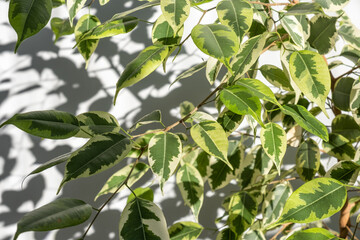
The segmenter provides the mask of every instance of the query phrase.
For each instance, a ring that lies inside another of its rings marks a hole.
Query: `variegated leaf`
[[[182,27],[185,21],[188,17],[190,12],[190,0],[161,0],[160,3],[162,12],[165,18],[174,30],[176,31],[181,27]]]
[[[64,228],[77,225],[82,223],[88,219],[91,215],[92,211],[92,207],[81,200],[75,199],[63,198],[65,199],[58,199],[52,202],[30,212],[23,216],[17,224],[17,230],[13,239],[16,240],[21,233],[29,231],[47,231]]]
[[[336,81],[336,83],[333,91],[333,95],[332,99],[336,107],[341,110],[348,111],[350,110],[350,97],[353,86],[355,80],[352,78],[348,77],[344,77]]]
[[[261,118],[261,104],[259,98],[249,93],[248,89],[242,86],[235,85],[223,89],[220,93],[220,99],[228,109],[237,114],[242,115],[250,114],[260,125],[263,125]]]
[[[330,133],[329,136],[329,141],[325,142],[323,142],[323,147],[325,152],[329,155],[341,160],[350,160],[354,159],[355,153],[355,149],[349,141],[348,139],[341,135],[336,133]]]
[[[56,8],[64,4],[65,4],[65,0],[52,0],[52,7],[55,8]]]
[[[244,118],[244,116],[243,115],[239,115],[225,108],[219,115],[217,121],[223,128],[227,136],[228,136],[239,127],[242,122]]]
[[[150,113],[145,115],[135,122],[135,124],[131,127],[130,127],[128,131],[131,132],[135,130],[140,127],[140,126],[149,124],[154,123],[161,123],[162,119],[161,115],[161,111],[159,110],[155,110]]]
[[[76,117],[79,123],[80,128],[81,130],[76,136],[76,137],[80,137],[89,138],[97,134],[102,134],[108,132],[119,132],[121,128],[117,120],[114,116],[109,113],[100,111],[93,111],[89,112],[83,113],[77,116]]]
[[[82,9],[85,4],[87,0],[67,0],[66,3],[68,12],[69,12],[70,25],[73,26],[73,21],[77,13]]]
[[[320,4],[319,4],[315,2],[300,2],[296,4],[287,9],[287,10],[285,13],[285,15],[298,15],[315,14],[319,14],[323,13],[323,11]]]
[[[335,12],[342,9],[342,8],[346,6],[349,1],[350,0],[315,0],[315,2],[320,4],[325,10],[327,10]]]
[[[274,186],[274,187],[267,195],[263,203],[262,210],[263,219],[262,223],[263,227],[265,227],[276,221],[280,216],[283,210],[285,203],[290,196],[292,192],[292,190],[291,185],[287,182],[286,182],[279,184]]]
[[[266,124],[264,128],[261,129],[260,137],[262,145],[266,154],[269,156],[274,163],[277,169],[279,174],[280,174],[281,164],[286,151],[287,145],[286,133],[281,126],[275,123],[270,122]]]
[[[89,61],[90,58],[93,53],[97,47],[99,40],[93,39],[91,39],[79,42],[82,35],[87,32],[91,29],[101,24],[99,19],[96,16],[87,14],[81,17],[77,23],[74,29],[75,37],[76,42],[78,43],[77,47],[81,55],[82,55],[86,62],[86,64],[85,68],[87,68]]]
[[[42,164],[26,176],[25,178],[33,174],[39,173],[47,169],[62,163],[67,161],[70,156],[71,156],[72,152],[70,152],[61,155],[46,162]]]
[[[218,233],[218,234],[216,238],[216,240],[237,240],[237,236],[230,228],[226,228],[222,230]]]
[[[308,99],[316,103],[322,110],[327,117],[328,115],[325,108],[325,101],[330,91],[330,76],[328,68],[326,63],[323,57],[317,53],[307,50],[295,52],[290,56],[290,71],[292,78],[300,89]]]
[[[185,222],[178,222],[173,225],[168,229],[170,237],[171,240],[196,240],[199,236],[201,233],[203,229],[203,227],[197,223],[191,222],[187,222],[183,221]]]
[[[100,5],[102,6],[108,3],[110,0],[99,0]]]
[[[344,57],[350,60],[351,61],[355,64],[357,64],[360,60],[360,50],[350,45],[345,45],[342,50],[340,56]],[[344,63],[340,62],[339,61],[339,65]],[[329,68],[330,70],[330,67]]]
[[[326,177],[334,178],[335,179],[343,183],[344,184],[350,185],[354,185],[359,174],[360,169],[360,165],[352,161],[346,160],[345,161],[341,161],[332,166],[327,172],[325,176]]]
[[[229,161],[233,168],[234,169],[230,169],[228,165],[227,165],[222,161],[215,161],[211,163],[209,170],[208,179],[210,187],[214,191],[218,189],[222,188],[229,184],[232,179],[235,179],[239,171],[240,166],[240,162],[244,159],[244,149],[240,146],[238,142],[233,141],[229,141],[229,145],[227,157]]]
[[[89,140],[86,144],[72,154],[69,159],[65,168],[64,177],[59,187],[58,192],[60,191],[63,185],[67,182],[78,178],[87,177],[97,174],[112,167],[118,163],[125,158],[131,149],[132,144],[129,139],[122,135],[117,133],[107,133],[103,135],[97,135]]]
[[[74,28],[70,26],[70,24],[69,19],[63,19],[55,17],[51,19],[51,28],[55,35],[55,38],[54,43],[56,43],[58,39],[62,36],[67,35],[74,33]]]
[[[334,46],[337,35],[336,25],[337,17],[331,17],[324,15],[322,15],[318,14],[313,17],[310,22],[310,30],[311,28],[310,36],[308,40],[311,46],[318,50],[319,54],[324,54],[328,53]]]
[[[135,167],[134,168],[134,164],[130,164],[116,172],[109,178],[98,193],[95,198],[95,202],[97,198],[103,195],[110,193],[114,193],[125,181],[127,178],[127,186],[131,187],[131,186],[136,182],[148,171],[149,167],[147,164],[141,162],[137,163]],[[124,184],[118,191],[122,190],[122,189],[126,188]],[[128,177],[130,173],[131,171],[131,173],[130,177]]]
[[[163,15],[161,15],[156,21],[152,29],[152,40],[153,44],[160,43],[164,45],[175,45],[180,43],[183,33],[183,28],[177,31],[174,31],[174,30],[170,25]]]
[[[236,54],[239,49],[239,43],[236,35],[234,31],[229,27],[224,25],[218,24],[213,24],[203,25],[199,24],[194,27],[191,32],[191,36],[195,44],[200,50],[206,54],[219,60],[230,70],[229,61],[232,56]]]
[[[120,240],[136,239],[137,240],[146,240],[153,239],[170,240],[170,238],[167,229],[166,220],[160,208],[154,203],[150,201],[140,198],[136,198],[127,204],[122,213],[120,218],[119,227],[119,234]]]
[[[183,199],[186,205],[190,207],[195,217],[196,221],[198,221],[198,217],[203,203],[204,193],[204,183],[201,175],[197,169],[188,163],[185,163],[178,171],[176,177],[176,183],[180,190]]]
[[[148,150],[148,158],[150,166],[152,170],[160,179],[160,187],[162,191],[164,184],[174,172],[176,168],[180,161],[182,153],[182,144],[180,138],[176,135],[172,133],[166,132],[161,133],[157,134],[152,137],[149,143]]]
[[[137,57],[126,66],[117,83],[116,87],[116,91],[114,101],[115,104],[118,93],[121,89],[132,85],[138,82],[147,76],[154,71],[157,67],[161,65],[162,62],[166,57],[168,53],[168,47],[163,45],[155,45],[148,47],[141,52]]]
[[[271,65],[262,65],[260,68],[261,73],[265,78],[268,82],[275,86],[283,89],[287,91],[293,91],[293,89],[290,83],[290,81],[283,71],[279,68],[275,66]]]
[[[212,86],[217,78],[219,72],[221,68],[222,64],[218,59],[211,57],[209,57],[208,61],[207,59],[206,70],[206,77],[210,84]]]
[[[204,68],[205,68],[207,62],[205,61],[204,61],[186,70],[179,75],[177,77],[171,84],[170,86],[171,86],[178,81],[184,78],[187,78],[200,71]]]
[[[244,161],[240,161],[240,170],[238,174],[238,182],[239,186],[243,189],[250,185],[252,183],[252,179],[254,179],[255,166],[256,158],[257,153],[261,146],[257,145],[250,149],[250,150],[245,157]]]
[[[253,17],[253,10],[251,6],[248,2],[240,0],[223,0],[218,3],[216,8],[219,19],[222,25],[226,25],[232,28],[238,37],[240,43],[243,38],[250,28],[252,23]]]
[[[306,15],[297,15],[295,16],[301,25],[302,28],[304,32],[303,32],[305,39],[305,41],[306,39],[307,41],[310,36],[310,25],[309,20],[308,20]]]
[[[278,105],[280,105],[271,89],[259,80],[250,78],[242,78],[237,81],[236,80],[236,85],[242,86],[244,87],[255,96],[266,101],[268,101]]]
[[[234,73],[234,75],[229,79],[229,83],[237,79],[242,77],[256,62],[259,57],[260,56],[265,44],[267,36],[267,33],[263,33],[265,34],[258,35],[249,39],[244,43],[242,44],[240,49],[232,60],[230,64],[231,67]]]
[[[127,17],[119,18],[112,18],[109,20],[103,23],[89,29],[88,30],[87,32],[83,32],[78,38],[77,42],[78,44],[84,41],[92,39],[92,40],[96,40],[108,37],[111,37],[120,34],[127,33],[133,30],[137,25],[139,21],[136,17],[125,16]]]
[[[243,240],[266,240],[266,239],[263,233],[259,230],[254,230],[250,229],[250,230],[243,234],[242,237]]]
[[[130,203],[132,201],[136,198],[140,198],[153,202],[154,196],[154,194],[152,189],[147,187],[148,188],[138,188],[134,189],[130,195],[128,196],[127,203]]]
[[[311,228],[309,229],[298,231],[291,235],[287,240],[305,240],[303,239],[310,240],[327,240],[331,239],[335,240],[339,239],[337,237],[327,230],[323,228]]]
[[[150,132],[150,133],[145,134],[145,135],[138,138],[134,141],[134,146],[136,146],[137,147],[133,147],[128,154],[127,157],[134,158],[138,158],[138,157],[142,152],[142,156],[147,156],[147,151],[143,152],[139,147],[145,149],[147,148],[150,140],[155,134],[156,133],[151,133],[151,129]]]
[[[355,163],[360,164],[360,149],[359,147],[356,151],[354,158],[354,162],[357,162]]]
[[[72,114],[65,112],[53,110],[48,110],[46,111],[36,111],[24,113],[16,114],[11,118],[5,122],[0,125],[0,128],[6,125],[11,124],[28,133],[39,137],[53,139],[64,139],[69,138],[77,134],[80,129],[78,120]]]
[[[45,27],[49,20],[51,15],[52,5],[52,1],[44,0],[11,0],[9,6],[9,10],[8,15],[10,24],[16,32],[18,37],[15,48],[15,54],[18,48],[23,41],[39,32],[41,29]]]
[[[305,48],[305,44],[306,40],[302,26],[298,19],[295,16],[291,15],[286,15],[282,17],[280,21],[285,30],[287,31],[294,43],[303,49]]]
[[[237,234],[240,235],[248,228],[251,226],[254,221],[255,217],[257,213],[257,205],[256,201],[253,196],[246,192],[240,192],[233,195],[230,200],[229,207],[229,214],[228,223],[231,230]]]
[[[192,138],[195,142],[197,144],[206,152],[211,155],[216,157],[223,161],[231,168],[233,167],[228,160],[227,157],[228,144],[228,140],[225,132],[219,123],[215,121],[203,121],[192,126],[190,131]]]
[[[337,180],[329,178],[316,178],[300,186],[289,198],[286,203],[280,219],[276,223],[276,225],[289,222],[300,223],[307,223],[320,220],[331,216],[341,210],[347,198],[347,192],[345,187]]]
[[[256,184],[264,180],[272,174],[269,174],[274,164],[270,157],[267,155],[262,146],[258,146],[258,148],[255,155],[253,155],[254,159],[254,162],[253,173],[251,177],[251,184]]]
[[[298,124],[307,131],[321,138],[325,141],[328,141],[329,137],[328,135],[328,131],[325,125],[317,119],[304,107],[300,105],[295,105],[287,104],[289,105],[284,105],[282,109],[281,110],[286,114],[291,116],[296,122]]]
[[[300,144],[296,154],[296,170],[300,177],[303,181],[309,181],[313,179],[318,170],[320,166],[320,150],[317,143],[313,139],[309,138]]]
[[[336,116],[333,120],[331,126],[333,134],[334,133],[340,134],[346,138],[351,142],[355,142],[359,140],[360,140],[360,127],[356,122],[352,116],[344,114],[341,114]]]
[[[360,50],[360,31],[356,26],[349,22],[347,22],[342,25],[341,26],[338,30],[339,35],[347,42],[352,46],[358,50]]]

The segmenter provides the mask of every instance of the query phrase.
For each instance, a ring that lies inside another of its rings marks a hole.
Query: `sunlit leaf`
[[[336,133],[330,133],[329,136],[329,141],[325,142],[323,142],[323,147],[325,152],[331,156],[335,157],[342,160],[351,160],[354,158],[355,154],[355,149],[349,141],[348,139],[341,135]]]
[[[358,141],[360,138],[360,127],[356,122],[352,116],[344,114],[341,114],[336,116],[333,120],[331,126],[333,134],[334,133],[340,134],[352,142]]]
[[[173,225],[168,229],[170,237],[171,240],[196,240],[202,232],[203,228],[202,226],[196,223],[192,222],[188,222],[182,221],[184,222],[178,222]]]
[[[286,239],[289,240],[301,240],[305,239],[310,240],[322,240],[337,239],[337,237],[327,230],[323,228],[311,228],[309,229],[303,230],[295,232],[295,233],[288,238]]]
[[[137,188],[133,190],[134,193],[131,193],[128,198],[127,201],[127,203],[129,203],[135,199],[135,198],[140,198],[145,199],[149,201],[153,201],[154,197],[154,194],[152,189],[150,188]],[[135,195],[133,194],[135,193]],[[136,197],[134,196],[136,195]]]
[[[250,228],[250,230],[243,234],[242,237],[243,240],[266,240],[265,235],[259,230],[251,230]]]
[[[255,96],[266,101],[272,102],[273,103],[279,105],[279,104],[274,94],[271,89],[259,80],[250,78],[242,78],[237,81],[236,80],[236,85],[239,85],[244,87]]]
[[[337,19],[337,17],[329,17],[325,15],[322,15],[318,14],[313,17],[310,22],[310,27],[311,31],[310,36],[308,40],[311,46],[318,50],[319,54],[325,54],[329,52],[334,46],[337,35],[337,31],[335,26]]]
[[[293,91],[290,81],[283,71],[279,68],[275,66],[271,65],[262,65],[260,68],[261,73],[269,83],[273,84],[275,86],[283,89],[289,91]]]
[[[313,179],[318,170],[320,166],[320,150],[317,143],[313,139],[309,138],[300,144],[296,154],[296,170],[302,180],[307,181],[309,181]]]
[[[188,17],[190,12],[190,0],[161,0],[160,3],[162,12],[165,18],[174,30],[176,31],[183,25],[185,21]]]
[[[174,30],[170,25],[163,15],[161,15],[156,21],[154,25],[153,24],[152,35],[152,41],[155,45],[155,43],[160,43],[164,45],[170,45],[179,44],[181,40],[183,32],[183,28],[182,28],[178,31],[174,31]]]
[[[67,0],[66,3],[69,14],[70,25],[73,26],[73,21],[77,13],[82,9],[85,4],[87,0]]]
[[[360,169],[360,165],[352,161],[347,160],[349,161],[341,161],[332,166],[327,172],[325,176],[326,177],[334,178],[335,179],[343,183],[344,184],[350,185],[354,185],[359,174]]]
[[[316,14],[323,13],[323,11],[320,4],[319,4],[315,2],[308,2],[310,3],[304,2],[300,2],[287,9],[285,15],[301,15],[312,14]]]
[[[340,10],[344,7],[346,6],[349,1],[350,0],[315,0],[315,2],[320,4],[325,10],[333,11],[334,12]]]
[[[51,19],[51,28],[55,35],[55,39],[54,42],[58,42],[56,41],[62,36],[69,35],[73,33],[74,33],[74,28],[70,26],[70,24],[69,19],[63,19],[55,17]]]
[[[298,19],[295,16],[291,15],[286,15],[282,17],[280,21],[285,30],[287,31],[294,43],[303,49],[305,48],[305,44],[306,40],[302,26]]]
[[[348,22],[347,22],[340,26],[340,27],[338,30],[339,35],[347,42],[352,46],[358,50],[360,50],[360,30],[354,25]]]

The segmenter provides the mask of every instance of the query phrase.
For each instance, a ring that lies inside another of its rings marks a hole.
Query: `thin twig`
[[[142,155],[145,150],[146,149],[141,149],[141,151],[138,157],[134,163],[128,175],[124,181],[116,190],[107,200],[98,210],[97,208],[97,212],[93,219],[84,233],[81,239],[84,239],[86,236],[91,227],[94,223],[97,218],[103,209],[112,199],[117,193],[124,185],[127,185],[127,183],[134,169]]]
[[[276,237],[280,235],[286,228],[287,226],[291,224],[292,223],[285,223],[287,224],[283,224],[282,227],[270,240],[276,240]]]
[[[343,74],[339,76],[334,79],[336,81],[341,78],[345,76],[354,72],[355,70],[360,68],[360,65],[358,65],[354,67],[348,71]]]
[[[353,233],[352,232],[353,235],[351,240],[354,240],[355,237],[357,239],[355,235],[356,233],[359,222],[357,222]]]

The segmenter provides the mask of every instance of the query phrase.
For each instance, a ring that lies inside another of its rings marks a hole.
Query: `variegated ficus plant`
[[[179,75],[175,81],[188,77],[204,68],[203,76],[213,88],[196,106],[185,100],[180,105],[180,119],[168,127],[162,123],[161,112],[155,107],[128,129],[121,127],[116,118],[107,112],[86,112],[76,116],[70,113],[53,110],[28,112],[15,115],[0,126],[11,124],[28,133],[42,138],[63,139],[74,137],[89,139],[84,146],[73,152],[65,154],[42,165],[29,174],[36,174],[58,164],[66,164],[63,179],[59,186],[59,192],[70,181],[97,174],[115,166],[126,158],[133,159],[132,163],[109,177],[94,199],[106,194],[107,198],[98,208],[78,199],[60,198],[25,215],[18,223],[14,239],[25,231],[45,231],[73,226],[89,221],[86,229],[80,239],[84,239],[99,215],[116,194],[127,188],[131,194],[118,219],[120,239],[197,239],[205,228],[198,220],[204,200],[204,185],[208,184],[214,192],[230,184],[236,185],[238,190],[224,197],[222,207],[225,214],[215,220],[219,227],[214,234],[214,239],[277,239],[354,239],[359,220],[351,222],[350,218],[360,208],[360,196],[357,196],[357,179],[360,168],[360,148],[356,150],[360,135],[360,61],[360,30],[353,25],[343,9],[349,0],[278,1],[216,0],[151,0],[129,10],[115,15],[103,23],[93,14],[78,15],[79,9],[92,6],[93,0],[9,0],[9,22],[18,35],[15,52],[24,40],[39,32],[50,20],[53,8],[66,3],[69,15],[68,19],[52,18],[50,23],[56,39],[64,35],[74,34],[77,48],[87,63],[100,39],[130,32],[140,24],[152,24],[151,38],[153,43],[140,52],[137,57],[126,65],[116,85],[114,104],[121,89],[133,85],[142,80],[162,65],[172,65],[170,59],[175,58],[186,44],[192,41],[208,58]],[[182,221],[168,227],[163,212],[153,201],[153,189],[131,187],[148,171],[152,171],[162,189],[173,174],[184,202],[193,213],[193,221]],[[158,18],[153,23],[131,16],[135,11],[146,11],[150,8],[158,8]],[[259,63],[259,59],[267,51],[278,53],[278,66]],[[322,221],[340,211],[339,231],[331,229]],[[288,146],[298,150],[289,161],[296,167],[287,167],[282,164]],[[161,124],[154,129],[141,132],[138,128],[149,123]],[[218,114],[206,114],[201,107],[215,105]],[[209,12],[216,13],[217,18],[208,19],[209,24],[202,23]],[[191,11],[202,13],[193,17],[193,24],[186,24]],[[184,125],[184,131],[179,133],[172,130],[179,125]],[[332,72],[340,66],[344,70],[335,77]],[[108,0],[99,0],[100,5],[113,4]],[[325,126],[322,119],[328,119],[332,126]],[[340,43],[341,49],[335,49],[335,43]],[[297,183],[297,189],[293,191],[293,182]],[[354,195],[348,196],[350,190]]]

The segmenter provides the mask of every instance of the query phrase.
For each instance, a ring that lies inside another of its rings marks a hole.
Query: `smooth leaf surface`
[[[8,18],[11,25],[16,32],[18,37],[15,47],[15,54],[18,48],[23,41],[39,32],[41,29],[45,27],[49,20],[51,15],[52,5],[52,1],[44,0],[11,0],[9,6]]]
[[[71,156],[72,152],[68,152],[70,153],[66,153],[48,161],[43,164],[42,164],[30,173],[27,176],[42,172],[43,171],[47,169],[62,163],[67,161],[70,156]]]
[[[55,35],[55,39],[54,42],[58,42],[56,41],[62,36],[69,35],[73,33],[74,33],[74,29],[70,24],[69,19],[63,19],[55,17],[51,19],[51,23],[50,23],[52,31],[53,31]]]
[[[336,133],[330,133],[329,136],[329,141],[325,142],[323,142],[323,147],[325,152],[329,155],[337,158],[341,160],[351,160],[354,158],[355,154],[355,149],[348,139],[341,135]]]
[[[309,181],[313,179],[318,170],[320,166],[320,150],[317,143],[313,139],[309,138],[300,144],[296,154],[296,170],[300,177],[303,181]]]
[[[290,236],[287,240],[300,240],[304,239],[311,240],[322,240],[337,239],[336,236],[331,233],[327,230],[323,228],[311,228],[309,229],[303,230],[295,232],[294,234]]]
[[[171,84],[170,86],[171,86],[178,81],[184,78],[187,78],[191,76],[197,72],[201,71],[202,69],[206,67],[206,61],[203,62],[198,64],[190,68],[183,72],[179,75],[177,77]]]
[[[348,139],[350,142],[354,142],[359,140],[360,138],[360,127],[356,122],[352,116],[344,114],[341,114],[336,116],[333,120],[331,126],[333,134],[334,133],[336,133],[341,135]]]
[[[345,77],[338,80],[336,82],[333,93],[332,98],[334,103],[337,108],[341,110],[348,111],[350,110],[350,97],[353,85],[355,80],[354,79],[349,77]]]
[[[333,11],[334,12],[340,10],[344,7],[346,6],[349,1],[350,0],[315,0],[315,2],[320,4],[325,10]]]
[[[192,222],[188,222],[182,221],[184,222],[178,222],[171,226],[168,230],[170,237],[171,240],[196,240],[199,236],[201,233],[203,229],[203,227],[197,223]]]
[[[177,166],[180,161],[182,153],[182,145],[181,141],[178,136],[172,133],[164,132],[159,134],[154,135],[150,140],[148,148],[148,158],[150,166],[152,170],[160,179],[160,187],[162,191],[164,184],[174,172]]]
[[[295,52],[290,56],[290,71],[292,78],[300,89],[308,99],[316,103],[322,110],[327,117],[327,113],[325,107],[325,101],[330,91],[330,76],[328,68],[326,63],[322,56],[317,53],[307,50]]]
[[[319,4],[315,2],[300,2],[295,5],[291,6],[285,13],[285,15],[299,15],[314,14],[318,14],[323,13],[323,11],[320,4]]]
[[[75,199],[70,199],[65,198],[61,199],[58,199],[52,202],[30,212],[21,218],[17,225],[17,230],[15,235],[14,240],[16,240],[21,233],[29,231],[48,231],[56,229],[64,228],[77,225],[82,223],[88,219],[91,215],[92,211],[92,207],[81,200]]]
[[[242,237],[243,240],[266,240],[265,236],[262,231],[258,230],[251,230],[250,228],[250,230],[243,234]]]
[[[159,110],[154,110],[154,111],[142,117],[138,120],[135,123],[132,127],[130,127],[128,131],[131,132],[135,130],[140,127],[140,126],[149,124],[154,123],[161,123],[162,118],[161,115],[161,111]]]
[[[275,66],[271,65],[262,65],[260,68],[261,73],[265,78],[268,82],[275,86],[283,89],[289,91],[293,91],[290,81],[284,72],[279,68]]]
[[[299,187],[289,198],[286,203],[280,219],[275,224],[280,224],[289,222],[300,223],[307,223],[323,219],[331,216],[341,210],[341,209],[345,203],[347,196],[346,188],[338,181],[330,178],[317,178],[306,183]]]
[[[82,9],[85,4],[87,0],[67,0],[66,3],[69,14],[70,25],[72,26],[73,25],[73,21],[77,13]]]
[[[285,30],[287,31],[294,43],[303,49],[305,48],[305,44],[306,40],[304,33],[304,29],[303,29],[301,24],[297,18],[295,16],[291,15],[286,15],[282,17],[280,21]]]
[[[237,240],[237,237],[235,233],[229,228],[224,228],[226,229],[221,230],[218,234],[216,238],[216,240]]]
[[[207,59],[206,70],[206,77],[210,84],[211,85],[213,85],[215,81],[216,80],[222,65],[222,64],[218,59],[211,57],[209,57],[208,61]]]
[[[229,136],[232,132],[236,130],[241,123],[243,121],[244,117],[243,115],[239,115],[225,108],[219,115],[217,121],[223,128],[227,136]]]
[[[188,17],[190,12],[190,0],[161,0],[160,3],[162,12],[165,18],[169,23],[176,32],[183,25],[185,21]]]
[[[158,239],[165,240],[170,240],[168,232],[165,218],[160,208],[154,203],[150,201],[140,198],[136,198],[127,204],[122,213],[120,217],[119,228],[119,236],[121,240],[133,239],[140,240]]]
[[[118,163],[125,158],[131,149],[132,144],[129,139],[122,135],[117,133],[107,133],[103,135],[97,135],[89,140],[85,145],[73,153],[70,157],[67,163],[65,170],[64,177],[60,186],[59,187],[58,192],[66,182],[79,178],[84,177],[88,177],[95,174],[99,173],[112,167]]]
[[[80,130],[78,120],[72,114],[65,112],[53,110],[49,110],[45,111],[36,111],[24,113],[16,114],[11,118],[5,122],[0,125],[0,128],[7,124],[11,124],[28,133],[38,137],[54,139],[65,139],[74,136]]]
[[[140,198],[145,199],[149,201],[153,201],[154,197],[154,194],[152,189],[150,188],[137,188],[133,190],[134,193],[131,193],[128,198],[127,201],[128,204],[136,198]],[[133,194],[135,193],[135,195]]]
[[[325,54],[327,53],[334,47],[337,34],[336,26],[335,25],[337,21],[337,17],[328,17],[330,16],[322,15],[318,14],[313,17],[310,22],[310,36],[308,40],[311,46],[318,50],[319,54]]]
[[[273,103],[279,105],[279,104],[274,94],[271,89],[259,80],[250,78],[243,78],[236,81],[236,85],[242,86],[244,87],[255,96],[266,101],[272,102]]]
[[[183,32],[183,28],[182,28],[178,31],[174,31],[174,30],[169,23],[162,14],[156,21],[154,25],[153,24],[152,35],[152,41],[155,45],[155,43],[160,43],[164,45],[172,45],[179,44],[181,40]]]
[[[360,165],[352,161],[347,160],[349,161],[341,161],[332,166],[328,171],[325,176],[325,177],[329,177],[337,180],[343,183],[344,184],[350,185],[354,185],[359,174],[360,169]]]
[[[338,30],[339,35],[353,47],[358,50],[360,50],[360,30],[354,25],[348,22],[347,22],[342,25],[341,26]]]

